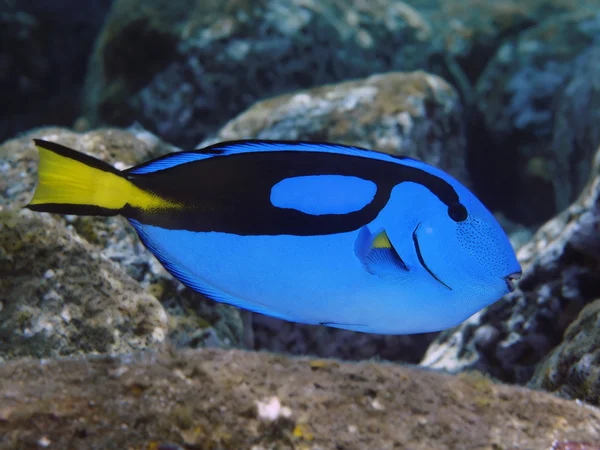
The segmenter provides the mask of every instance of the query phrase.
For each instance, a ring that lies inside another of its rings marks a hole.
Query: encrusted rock
[[[570,325],[565,333],[562,343],[556,348],[551,353],[538,368],[529,384],[530,387],[554,392],[564,397],[572,399],[579,399],[595,405],[600,405],[600,300],[596,300],[585,307],[581,312],[577,320]]]
[[[595,156],[591,177],[584,191],[578,200],[566,210],[540,228],[529,243],[520,249],[517,255],[524,269],[524,273],[517,290],[472,317],[455,329],[443,332],[429,348],[421,365],[453,371],[476,369],[506,381],[524,383],[530,379],[537,365],[560,341],[565,330],[586,304],[600,297],[600,149]]]
[[[419,450],[444,449],[550,449],[554,442],[587,442],[591,444],[600,442],[600,409],[519,387],[498,384],[477,373],[454,376],[392,364],[370,362],[346,363],[250,352],[202,349],[193,351],[138,355],[115,358],[87,358],[40,362],[35,360],[18,361],[0,365],[0,448],[53,448],[79,450],[107,448],[164,449],[235,449],[378,450],[400,448]]]
[[[552,147],[555,157],[554,165],[559,169],[556,174],[562,177],[554,180],[557,206],[559,210],[566,208],[579,194],[583,188],[589,176],[591,166],[589,162],[593,155],[594,150],[600,145],[600,77],[598,71],[600,67],[600,45],[597,45],[582,53],[577,59],[572,76],[558,97],[553,134]]]
[[[465,162],[465,132],[462,120],[462,109],[458,95],[452,86],[439,77],[420,71],[407,73],[395,72],[373,76],[363,79],[327,85],[277,97],[257,103],[231,121],[213,138],[202,143],[200,147],[209,143],[246,138],[269,139],[299,139],[343,143],[360,146],[386,153],[418,158],[447,171],[464,183],[468,183]]]
[[[577,187],[581,188],[581,177],[572,175],[572,165],[587,163],[587,156],[572,152],[572,145],[556,147],[551,145],[558,94],[574,73],[576,58],[600,39],[600,14],[597,8],[552,17],[534,28],[525,31],[502,45],[477,82],[476,100],[481,122],[477,125],[480,142],[474,141],[475,149],[472,164],[473,181],[478,186],[486,186],[483,198],[492,208],[501,208],[509,218],[529,225],[542,223],[567,206],[559,182],[571,184],[569,202],[578,196]],[[595,111],[578,110],[578,114],[591,117],[584,122],[592,123]],[[567,158],[577,158],[570,164],[561,164]]]
[[[116,0],[97,45],[88,76],[86,98],[88,116],[93,127],[103,123],[128,126],[135,120],[165,139],[186,148],[193,146],[257,100],[285,92],[395,69],[411,70],[425,66],[431,35],[427,22],[412,8],[397,0],[374,0],[366,2],[349,2],[334,0],[197,1],[193,0]]]
[[[55,219],[68,227],[69,232],[82,237],[94,246],[95,250],[119,265],[148,292],[157,297],[169,312],[170,330],[169,339],[183,346],[222,345],[240,345],[242,337],[242,323],[237,310],[227,305],[216,303],[193,291],[184,287],[167,272],[141,243],[132,227],[121,217],[93,217],[52,215]],[[86,133],[76,133],[62,128],[46,128],[31,132],[21,138],[9,141],[0,147],[0,210],[17,211],[27,204],[33,194],[38,157],[32,142],[32,138],[40,138],[60,143],[97,157],[122,169],[177,149],[163,143],[151,133],[138,128],[128,130],[104,129]]]
[[[460,86],[467,88],[466,95],[470,89],[468,83],[475,83],[485,66],[505,40],[515,37],[522,31],[536,26],[550,17],[587,8],[591,10],[600,6],[600,0],[526,0],[438,0],[433,2],[415,1],[410,3],[427,18],[433,30],[433,43],[436,54],[445,59],[446,69],[440,73]]]
[[[44,357],[85,353],[120,353],[153,346],[163,342],[167,333],[167,315],[158,300],[147,292],[123,270],[102,255],[90,244],[66,228],[64,224],[46,215],[25,210],[20,212],[0,212],[0,295],[2,309],[0,313],[0,360],[24,356]]]

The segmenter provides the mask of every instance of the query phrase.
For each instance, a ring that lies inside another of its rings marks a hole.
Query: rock
[[[24,356],[46,357],[70,355],[82,353],[120,353],[157,345],[164,341],[167,331],[167,315],[157,299],[145,291],[120,268],[98,253],[94,247],[67,229],[63,223],[50,217],[25,210],[21,212],[2,212],[0,218],[0,292],[2,310],[0,317],[0,360]]]
[[[359,360],[378,359],[390,361],[400,361],[415,364],[419,362],[438,333],[430,333],[414,335],[379,335],[340,330],[322,326],[307,325],[288,322],[257,314],[251,314],[251,319],[249,323],[253,328],[253,343],[252,347],[256,350],[265,350],[273,352],[297,355],[311,355],[321,357],[332,357],[344,360]]]
[[[536,228],[534,227],[527,227],[507,219],[501,212],[495,212],[494,215],[508,236],[514,249],[516,251],[529,242],[533,235]]]
[[[362,2],[280,0],[240,1],[182,1],[160,0],[144,1],[142,9],[140,0],[116,0],[92,56],[86,91],[86,111],[92,127],[105,123],[127,127],[135,120],[163,138],[185,148],[189,148],[212,133],[257,100],[283,93],[395,69],[411,70],[425,66],[431,35],[427,22],[412,8],[397,0],[381,0]]]
[[[396,72],[304,90],[258,102],[225,125],[214,137],[201,143],[199,147],[215,142],[248,138],[325,141],[355,145],[394,155],[402,155],[420,159],[444,169],[464,183],[469,184],[465,164],[465,132],[462,120],[462,108],[456,91],[440,77],[420,71],[406,73]]]
[[[577,58],[600,38],[600,14],[596,11],[585,9],[574,13],[555,16],[507,41],[499,49],[478,80],[476,88],[476,101],[481,123],[475,123],[474,150],[471,166],[475,186],[483,186],[482,199],[493,209],[501,209],[509,219],[528,225],[540,224],[567,206],[556,180],[562,180],[571,185],[571,200],[577,197],[576,186],[581,185],[581,176],[572,177],[571,165],[559,164],[567,158],[577,158],[573,165],[585,164],[585,159],[579,160],[580,155],[568,153],[573,146],[559,147],[551,146],[557,95],[573,74]]]
[[[74,235],[82,237],[94,246],[96,251],[120,266],[144,289],[159,299],[169,314],[170,329],[168,339],[182,346],[221,345],[241,345],[242,335],[242,323],[238,312],[235,308],[209,300],[197,293],[184,287],[167,272],[141,243],[132,228],[123,217],[87,217],[52,215]],[[4,161],[0,167],[2,174],[0,178],[0,210],[17,211],[27,204],[32,196],[36,179],[35,175],[38,157],[32,142],[32,138],[42,138],[63,144],[97,157],[122,169],[177,149],[162,142],[149,132],[136,128],[128,130],[104,129],[86,133],[76,133],[60,128],[47,128],[34,131],[18,139],[7,142],[0,147],[0,161]]]
[[[593,156],[593,150],[600,145],[600,93],[600,77],[598,77],[598,67],[600,67],[600,45],[597,45],[582,53],[577,59],[572,76],[558,97],[556,115],[553,131],[552,147],[555,158],[555,165],[560,168],[561,179],[555,179],[556,204],[559,210],[566,208],[580,193],[589,177],[590,167],[589,161]]]
[[[402,155],[421,159],[447,171],[464,183],[469,184],[465,163],[465,140],[461,106],[456,91],[439,77],[420,71],[408,73],[395,72],[301,91],[258,102],[232,120],[212,138],[201,143],[197,147],[221,141],[250,138],[267,139],[328,141],[355,145],[395,155]],[[274,351],[352,359],[379,357],[390,360],[399,360],[417,363],[436,333],[413,336],[381,336],[292,323],[254,314],[251,320],[254,333],[254,348]]]
[[[600,0],[581,0],[577,1],[563,0],[504,0],[500,2],[493,0],[438,0],[434,2],[411,2],[423,15],[431,25],[433,32],[434,57],[430,69],[452,81],[461,88],[466,85],[466,89],[461,89],[465,94],[469,92],[496,51],[508,39],[513,38],[525,30],[536,26],[545,20],[560,14],[587,9],[592,10],[600,6]],[[441,57],[444,61],[437,61]],[[440,71],[435,70],[438,65]]]
[[[471,96],[472,85],[503,40],[556,14],[600,5],[599,0],[580,0],[576,2],[561,0],[502,1],[422,0],[410,2],[379,0],[371,2],[264,0],[257,2],[208,2],[153,0],[141,8],[139,0],[117,0],[97,44],[87,82],[86,109],[92,127],[105,123],[127,127],[135,120],[164,138],[186,148],[209,136],[230,119],[258,100],[283,93],[393,70],[430,70],[453,81],[465,96]]]
[[[264,353],[205,349],[193,351],[55,361],[23,360],[0,365],[0,448],[38,448],[41,442],[53,448],[87,449],[94,448],[134,448],[177,449],[181,448],[278,449],[345,449],[350,450],[408,448],[417,450],[455,448],[520,448],[549,449],[555,440],[600,442],[600,409],[519,387],[497,384],[478,374],[464,374],[456,377],[424,370],[374,362],[352,363],[286,357]]]
[[[565,330],[586,304],[600,297],[600,275],[598,268],[600,257],[600,149],[596,154],[590,179],[580,198],[566,210],[540,228],[529,243],[521,248],[517,255],[523,267],[524,273],[517,290],[472,317],[455,329],[442,332],[429,348],[420,365],[454,371],[476,369],[508,382],[526,383],[532,376],[537,364],[559,343]]]
[[[98,0],[82,3],[75,0],[20,0],[0,3],[0,91],[2,95],[2,108],[0,124],[0,142],[36,126],[51,124],[70,126],[80,113],[81,93],[89,56],[112,0]]]
[[[570,399],[579,399],[591,404],[600,405],[600,345],[600,300],[596,300],[585,307],[581,312],[577,320],[570,325],[565,333],[562,343],[550,353],[544,362],[540,364],[529,384],[530,387],[553,392]]]

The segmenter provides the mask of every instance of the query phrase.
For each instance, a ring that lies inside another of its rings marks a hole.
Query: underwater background
[[[69,0],[0,0],[0,443],[0,449],[403,449],[600,449],[600,223],[600,0]],[[33,196],[38,158],[31,139],[44,138],[89,153],[122,169],[170,152],[198,148],[221,141],[252,138],[329,141],[418,158],[447,171],[471,189],[495,213],[517,251],[524,272],[516,290],[453,329],[438,333],[401,336],[382,336],[286,322],[212,302],[173,279],[139,241],[126,219],[35,214],[22,209]]]

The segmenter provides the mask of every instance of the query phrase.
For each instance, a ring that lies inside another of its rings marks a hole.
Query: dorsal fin
[[[201,149],[172,153],[141,164],[125,171],[126,174],[144,174],[166,169],[182,164],[214,157],[246,153],[261,152],[292,151],[319,152],[359,156],[397,163],[401,161],[416,161],[409,157],[395,156],[358,147],[345,145],[319,142],[275,140],[241,140],[237,141],[228,141],[214,144]]]
[[[173,167],[182,164],[200,160],[212,157],[215,154],[204,154],[200,152],[192,151],[190,152],[180,152],[168,154],[133,167],[124,171],[125,174],[143,174],[155,172]]]
[[[279,151],[292,151],[319,152],[349,155],[366,157],[394,162],[405,160],[412,160],[412,158],[392,155],[360,147],[349,145],[321,142],[283,140],[260,140],[251,139],[247,140],[228,141],[214,144],[198,151],[205,153],[220,150],[222,155],[228,155],[240,153]]]

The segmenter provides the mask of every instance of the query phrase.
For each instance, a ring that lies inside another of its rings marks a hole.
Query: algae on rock
[[[141,243],[132,228],[123,217],[93,217],[52,215],[59,228],[85,244],[92,243],[89,264],[94,265],[98,254],[117,264],[131,277],[139,292],[158,298],[168,313],[169,330],[168,339],[183,346],[221,345],[230,346],[241,346],[243,332],[241,319],[237,310],[227,305],[216,303],[193,291],[184,287],[167,272]],[[5,211],[18,211],[26,205],[33,194],[38,156],[31,139],[40,138],[60,143],[99,158],[121,169],[175,150],[172,146],[163,143],[151,133],[139,128],[133,128],[128,130],[102,129],[85,133],[77,133],[61,128],[43,128],[31,132],[17,139],[9,141],[0,146],[0,159],[4,162],[0,169],[0,194],[0,208]],[[48,257],[47,261],[40,259],[40,264],[46,264],[48,269],[55,269],[56,261]],[[84,269],[89,261],[83,257],[75,263]],[[38,217],[50,218],[49,214],[33,214],[32,227]],[[43,284],[42,273],[29,273],[32,278],[38,277]],[[5,286],[1,292],[6,296],[11,295]],[[119,292],[115,292],[114,302],[118,300]],[[65,278],[62,283],[69,285],[69,278]],[[21,225],[26,228],[26,222]]]
[[[3,398],[0,410],[0,448],[36,447],[41,439],[55,447],[72,449],[109,448],[269,449],[352,450],[406,448],[421,450],[462,448],[493,449],[515,448],[550,449],[555,440],[573,440],[597,442],[600,438],[600,411],[596,408],[524,388],[493,383],[486,377],[475,374],[451,376],[417,368],[374,362],[348,363],[233,350],[201,349],[155,354],[54,361],[21,360],[0,365],[0,392],[11,393]]]
[[[38,214],[26,210],[19,212],[0,212],[0,293],[2,300],[2,312],[0,316],[0,360],[32,355],[39,358],[87,353],[128,353],[134,350],[158,345],[163,342],[167,333],[167,315],[157,299],[143,289],[119,267],[104,257],[91,245],[67,229],[65,225],[46,214]]]
[[[505,42],[498,50],[477,81],[476,89],[477,119],[473,130],[480,141],[474,144],[481,148],[473,152],[472,174],[475,185],[484,187],[481,199],[491,207],[501,209],[509,218],[527,225],[538,225],[564,209],[577,198],[583,181],[579,172],[573,175],[574,166],[587,163],[595,147],[574,153],[572,146],[552,146],[558,97],[575,72],[578,58],[600,39],[600,14],[597,9],[583,9],[569,14],[557,15]],[[598,116],[596,111],[578,110],[578,115]],[[565,199],[564,184],[570,185]]]
[[[562,343],[540,364],[528,385],[529,387],[549,391],[570,399],[578,399],[594,405],[600,405],[600,300],[596,300],[585,307],[574,322],[567,328]]]
[[[258,102],[226,124],[215,136],[202,142],[198,147],[221,141],[249,138],[323,141],[354,145],[393,155],[416,158],[443,169],[465,184],[470,184],[465,165],[466,155],[466,140],[462,114],[463,110],[456,90],[440,77],[421,71],[409,72],[394,72],[373,75],[366,78],[302,90]]]
[[[282,93],[391,70],[412,70],[425,67],[431,35],[425,19],[415,20],[420,15],[399,0],[372,0],[368,2],[349,2],[338,0],[307,1],[291,0],[228,1],[116,0],[93,54],[87,80],[86,107],[92,126],[104,123],[127,127],[135,120],[168,141],[189,149],[257,100]]]

